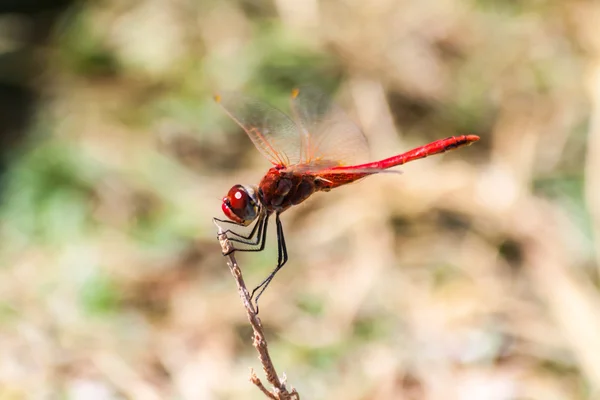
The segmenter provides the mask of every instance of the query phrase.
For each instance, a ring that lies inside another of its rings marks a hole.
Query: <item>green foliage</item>
[[[64,62],[68,68],[79,74],[89,76],[100,76],[115,75],[118,71],[118,64],[114,55],[111,51],[105,44],[99,34],[93,30],[93,24],[91,18],[90,12],[84,8],[80,9],[77,8],[68,13],[64,18],[61,25],[56,33],[62,62]]]
[[[295,358],[297,363],[306,365],[319,370],[326,370],[332,367],[335,363],[339,362],[344,353],[347,349],[345,343],[338,343],[330,346],[316,346],[312,347],[304,346],[295,346],[293,352]]]
[[[97,272],[86,279],[79,289],[79,293],[80,303],[85,311],[92,315],[102,315],[114,312],[118,309],[121,297],[120,289],[115,281],[105,274]]]
[[[341,66],[330,55],[316,51],[297,37],[291,35],[283,30],[281,26],[267,24],[260,27],[255,41],[251,44],[253,51],[261,55],[259,61],[250,82],[251,89],[265,99],[276,104],[288,104],[291,89],[303,84],[309,84],[318,87],[325,92],[333,92],[338,86],[342,76]]]
[[[359,342],[366,342],[375,341],[384,337],[390,332],[389,322],[390,320],[389,316],[381,315],[368,315],[357,319],[354,323],[354,329],[353,334]]]
[[[100,173],[98,166],[82,155],[80,151],[62,141],[45,141],[32,148],[13,164],[8,174],[3,206],[0,210],[0,214],[5,226],[26,241],[64,242],[79,237],[87,230],[95,226],[91,214],[91,203],[94,198],[94,184]]]
[[[308,314],[315,317],[319,316],[323,314],[323,309],[324,303],[323,299],[317,296],[306,293],[298,298],[296,302],[297,306],[302,310]]]
[[[475,0],[474,2],[477,7],[488,12],[492,12],[501,14],[514,15],[521,13],[527,9],[526,0]]]

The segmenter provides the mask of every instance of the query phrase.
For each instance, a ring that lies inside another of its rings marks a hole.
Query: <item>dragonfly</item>
[[[288,262],[288,254],[280,215],[293,206],[300,204],[317,192],[325,192],[387,170],[409,162],[469,145],[479,140],[477,135],[460,135],[438,140],[403,153],[382,160],[370,162],[366,161],[369,151],[367,140],[364,134],[345,112],[318,89],[311,87],[293,89],[290,101],[292,110],[290,115],[258,99],[240,94],[225,94],[215,96],[215,100],[224,110],[247,134],[255,146],[272,164],[258,185],[234,184],[222,200],[222,211],[228,219],[214,218],[215,222],[228,224],[231,228],[224,231],[229,241],[235,243],[227,255],[234,251],[262,251],[265,247],[269,218],[274,215],[276,228],[278,252],[277,265],[267,277],[253,290],[251,295],[258,313],[258,300],[277,273]],[[238,233],[239,227],[248,227],[249,233]]]

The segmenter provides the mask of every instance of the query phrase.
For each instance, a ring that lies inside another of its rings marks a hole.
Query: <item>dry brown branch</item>
[[[274,394],[264,387],[264,386],[252,368],[251,367],[250,376],[250,381],[256,385],[266,396],[272,399],[277,399],[277,398]]]
[[[286,388],[284,380],[280,379],[277,374],[269,354],[267,342],[264,333],[261,322],[252,304],[249,292],[246,287],[241,271],[234,256],[233,247],[220,226],[215,223],[218,228],[218,238],[224,255],[228,257],[227,263],[233,276],[235,278],[239,294],[246,310],[247,316],[253,330],[253,344],[259,354],[259,359],[262,365],[268,381],[273,385],[273,391],[269,391],[251,369],[250,381],[256,385],[265,395],[272,399],[281,400],[299,400],[300,396],[294,388],[290,391]]]

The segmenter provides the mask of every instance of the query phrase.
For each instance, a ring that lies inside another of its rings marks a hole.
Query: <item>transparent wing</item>
[[[367,161],[369,154],[368,143],[365,136],[361,130],[342,109],[330,100],[328,96],[317,89],[312,87],[302,87],[293,91],[291,103],[292,113],[301,132],[301,142],[300,163],[311,165],[317,170],[323,167],[356,165]]]
[[[301,145],[300,130],[294,121],[280,110],[254,98],[235,93],[214,96],[215,100],[221,105],[229,116],[244,129],[256,147],[272,164],[286,166],[298,164],[301,159]]]

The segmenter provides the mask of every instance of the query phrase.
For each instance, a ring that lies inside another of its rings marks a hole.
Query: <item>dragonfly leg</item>
[[[252,246],[258,245],[261,237],[265,222],[268,217],[267,215],[261,214],[249,234],[245,235],[240,234],[230,229],[220,233],[222,234],[225,233],[230,241],[244,244]],[[216,218],[212,218],[215,220],[221,222],[229,222],[241,227],[245,227],[245,225],[229,221],[223,221]],[[229,235],[234,235],[237,237],[232,237]]]
[[[248,236],[244,236],[236,233],[232,231],[230,233],[234,234],[238,237],[227,237],[231,242],[240,243],[244,245],[253,246],[259,246],[259,248],[254,250],[252,249],[247,249],[239,248],[236,250],[245,251],[261,251],[264,247],[265,239],[267,230],[269,215],[260,215],[259,221],[257,222]]]
[[[264,249],[266,242],[266,237],[268,222],[270,215],[266,213],[261,215],[259,220],[253,229],[251,233],[247,238],[241,235],[237,235],[244,239],[228,238],[229,241],[239,243],[250,246],[255,246],[250,248],[232,247],[231,251],[223,255],[228,255],[235,251],[252,252],[256,252],[261,251]],[[253,235],[255,237],[253,240]]]
[[[248,235],[243,235],[238,233],[231,229],[228,229],[220,233],[225,235],[231,234],[243,239],[248,240],[253,238],[257,228],[262,221],[262,214],[258,219],[257,223],[255,223],[251,231]],[[240,227],[246,227],[246,225],[236,222],[228,220],[223,220],[218,218],[214,218],[212,220],[220,223],[224,223]],[[259,235],[260,237],[260,232]]]
[[[259,285],[253,290],[251,295],[251,299],[254,298],[254,294],[258,291],[256,298],[254,301],[256,312],[258,315],[258,301],[259,299],[278,271],[284,266],[288,259],[287,249],[284,236],[282,224],[280,219],[280,215],[278,212],[276,215],[277,238],[278,242],[278,262],[276,267],[263,282]]]

